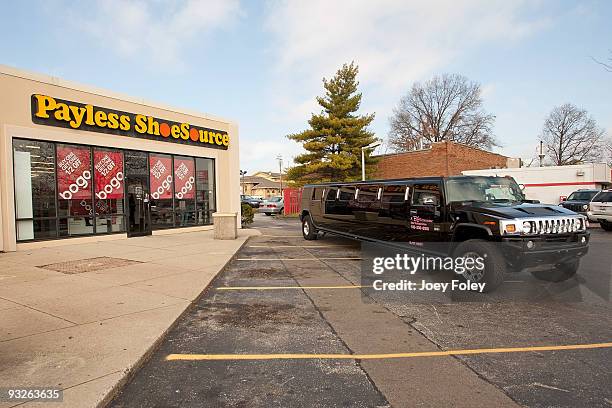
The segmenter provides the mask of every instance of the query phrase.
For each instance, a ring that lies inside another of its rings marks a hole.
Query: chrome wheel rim
[[[478,269],[475,265],[470,268],[466,268],[462,275],[465,279],[474,282],[479,282],[484,277],[485,273],[484,269]],[[481,258],[485,258],[477,253],[472,251],[468,251],[461,256],[465,259],[471,258],[472,259]]]
[[[310,229],[307,221],[306,220],[303,224],[303,231],[304,235],[309,235]]]

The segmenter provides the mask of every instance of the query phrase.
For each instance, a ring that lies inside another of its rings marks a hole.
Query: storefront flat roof
[[[179,108],[164,104],[151,101],[141,98],[131,96],[117,92],[95,87],[66,80],[58,77],[22,70],[6,65],[0,64],[0,74],[48,84],[95,95],[118,100],[137,104],[148,107],[166,110],[172,112],[232,125],[237,125],[236,121],[231,120],[215,115],[200,112],[195,110]]]

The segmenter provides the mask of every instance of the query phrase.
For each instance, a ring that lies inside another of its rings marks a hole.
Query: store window
[[[65,237],[126,232],[125,167],[126,163],[124,155],[133,152],[109,148],[13,139],[16,224],[18,241],[60,238]],[[145,172],[142,177],[149,182],[151,202],[151,229],[160,229],[212,224],[212,214],[216,209],[215,184],[215,160],[206,158],[197,158],[154,153],[150,153],[148,167],[142,166]]]
[[[196,158],[196,188],[197,192],[196,199],[196,219],[198,225],[205,225],[212,224],[212,213],[215,212],[214,169],[214,159]]]
[[[195,197],[196,197],[195,168],[194,159],[186,157],[174,156],[174,180],[175,188],[174,192],[175,202],[175,226],[190,226],[196,224]]]
[[[93,235],[94,229],[94,221],[92,189],[91,156],[91,149],[88,147],[59,144],[56,147],[58,215],[58,230],[59,236]]]
[[[94,167],[94,177],[96,229],[96,234],[104,234],[116,232],[125,232],[124,188],[124,174],[123,155],[121,151],[109,149],[93,148]]]
[[[53,143],[35,141],[15,140],[13,145],[14,178],[15,196],[16,224],[17,240],[45,239],[57,236],[57,219],[55,169],[55,147]]]
[[[159,229],[170,228],[174,226],[173,189],[173,174],[172,157],[169,155],[155,154],[149,154],[149,169],[150,173],[149,178],[150,182],[151,202],[151,223],[153,229]]]

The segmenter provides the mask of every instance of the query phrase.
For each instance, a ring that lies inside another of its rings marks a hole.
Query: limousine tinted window
[[[412,205],[429,205],[440,206],[440,186],[436,184],[414,184],[414,190],[412,196]]]
[[[379,187],[375,185],[365,185],[359,187],[358,202],[366,203],[373,202],[378,200],[378,193]]]
[[[331,187],[327,189],[326,196],[326,201],[335,201],[337,197],[338,191],[337,187]]]
[[[346,201],[353,200],[355,196],[355,187],[353,186],[348,186],[344,187],[341,187],[340,192],[339,200],[342,201]]]
[[[405,195],[407,186],[403,185],[388,185],[384,187],[382,195],[382,203],[399,203],[405,201],[406,196]]]

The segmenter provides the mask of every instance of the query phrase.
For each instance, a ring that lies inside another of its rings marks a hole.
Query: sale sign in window
[[[150,154],[149,158],[150,162],[150,183],[151,195],[153,199],[172,199],[172,184],[173,180],[172,171],[172,163],[170,157]]]
[[[95,196],[98,200],[113,199],[123,199],[123,181],[124,177],[123,168],[123,159],[122,152],[112,151],[94,150],[94,157]]]
[[[64,146],[58,145],[57,150],[57,164],[58,194],[59,198],[64,200],[91,199],[91,171],[90,148],[71,146]]]
[[[183,159],[175,158],[174,163],[175,189],[175,195],[177,199],[195,199],[195,168],[193,159]]]

